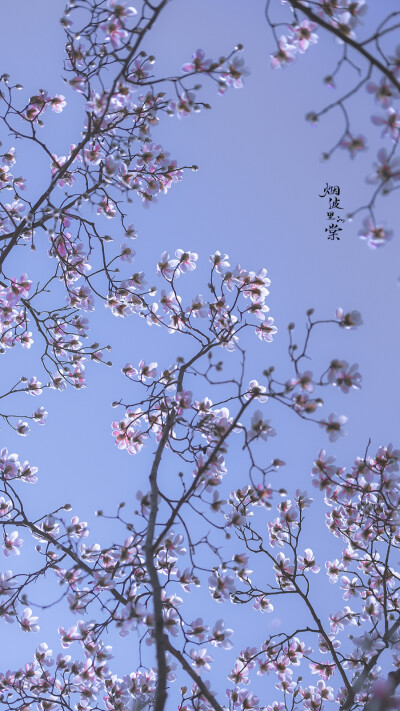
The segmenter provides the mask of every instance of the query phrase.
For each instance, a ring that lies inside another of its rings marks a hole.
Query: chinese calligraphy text
[[[335,211],[344,209],[340,205],[340,187],[337,185],[329,185],[327,181],[322,193],[319,197],[324,198],[328,197],[328,209],[326,213],[327,220],[329,221],[329,225],[325,228],[325,232],[327,232],[327,238],[333,240],[340,240],[339,233],[343,230],[339,223],[343,223],[346,221]]]

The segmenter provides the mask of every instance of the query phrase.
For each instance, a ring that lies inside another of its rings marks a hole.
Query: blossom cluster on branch
[[[353,87],[342,92],[340,96],[318,111],[313,110],[307,113],[306,118],[314,126],[329,112],[339,109],[343,122],[343,128],[335,144],[321,156],[325,162],[339,149],[345,149],[352,159],[367,148],[367,139],[355,125],[358,116],[351,116],[351,99],[364,88],[374,99],[377,109],[371,116],[371,123],[382,128],[381,136],[386,145],[378,150],[377,159],[366,178],[367,183],[374,186],[370,199],[366,204],[354,209],[348,216],[350,221],[359,211],[368,213],[358,234],[373,250],[383,246],[393,237],[393,230],[387,228],[384,221],[376,216],[375,206],[378,198],[394,192],[399,188],[400,172],[400,159],[398,152],[400,133],[400,44],[393,44],[399,28],[399,11],[388,13],[382,5],[382,20],[367,37],[360,37],[368,7],[366,0],[281,0],[281,4],[273,0],[267,0],[265,12],[268,24],[272,31],[277,49],[271,55],[271,67],[276,68],[286,67],[293,63],[298,55],[311,51],[321,36],[323,40],[331,35],[338,46],[339,57],[335,68],[323,78],[323,83],[335,91],[347,69],[354,77]],[[275,21],[280,5],[286,5],[287,19]]]

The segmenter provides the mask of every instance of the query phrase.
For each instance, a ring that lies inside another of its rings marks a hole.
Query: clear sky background
[[[148,38],[146,49],[156,55],[159,74],[175,73],[199,46],[212,58],[228,52],[241,41],[247,65],[251,72],[242,91],[232,90],[223,98],[204,80],[204,96],[213,108],[180,121],[164,117],[153,136],[181,164],[199,164],[199,172],[190,173],[147,211],[134,201],[131,216],[138,233],[135,267],[151,271],[162,251],[182,247],[199,253],[199,270],[185,278],[193,284],[192,293],[205,292],[209,255],[217,249],[230,255],[232,265],[239,263],[250,270],[265,266],[272,282],[267,302],[280,332],[272,345],[249,340],[248,377],[259,378],[263,369],[274,363],[283,380],[292,376],[286,354],[288,321],[294,321],[302,334],[306,309],[314,307],[318,318],[333,318],[337,307],[360,310],[365,324],[353,333],[325,326],[312,339],[310,353],[316,360],[306,366],[318,374],[335,357],[359,364],[363,379],[362,390],[343,395],[333,389],[325,390],[326,415],[333,411],[349,415],[346,437],[331,445],[324,431],[271,404],[266,411],[279,435],[265,445],[268,460],[278,456],[288,463],[275,478],[292,493],[297,487],[311,491],[310,473],[312,462],[321,446],[337,456],[340,464],[350,466],[355,456],[362,455],[370,437],[373,451],[381,444],[399,444],[399,237],[396,194],[380,201],[376,214],[396,231],[393,240],[381,250],[371,250],[357,235],[362,218],[345,223],[340,242],[326,239],[326,202],[318,197],[326,182],[339,185],[345,213],[368,201],[371,188],[364,183],[381,144],[379,129],[371,124],[370,113],[383,113],[364,88],[350,104],[354,132],[367,135],[369,150],[351,161],[346,152],[339,151],[325,164],[319,157],[335,143],[343,127],[339,110],[324,117],[316,128],[303,119],[308,111],[321,109],[349,85],[344,74],[335,92],[323,84],[322,78],[333,71],[339,51],[333,39],[321,35],[319,44],[285,71],[270,69],[269,54],[275,47],[264,16],[264,2],[236,0],[173,0]],[[116,414],[109,406],[113,400],[135,401],[135,391],[119,371],[126,361],[155,360],[165,367],[184,350],[179,338],[147,327],[138,319],[117,320],[104,308],[91,317],[93,337],[111,343],[114,367],[88,366],[88,389],[78,392],[48,392],[28,405],[44,405],[49,412],[47,427],[32,427],[30,438],[22,439],[4,427],[0,431],[1,444],[39,467],[40,483],[26,490],[32,512],[40,514],[69,500],[79,517],[92,521],[95,509],[106,507],[111,514],[120,500],[133,499],[135,490],[146,486],[148,455],[131,458],[114,447],[110,425]],[[63,32],[58,21],[64,5],[58,0],[3,0],[0,10],[0,69],[10,73],[13,81],[23,83],[27,98],[41,88],[66,95],[68,107],[60,117],[46,119],[48,141],[56,155],[64,155],[81,131],[80,99],[62,82]],[[41,616],[41,633],[25,637],[16,627],[1,625],[7,645],[0,654],[0,669],[23,664],[40,641],[56,642],[55,625],[75,620],[59,606]],[[39,374],[34,353],[16,350],[2,357],[0,376],[3,391],[15,376]],[[16,145],[19,164],[28,176],[30,196],[35,197],[49,176],[30,150]],[[8,273],[42,274],[47,246],[44,241],[35,254],[22,249],[9,262]],[[238,624],[237,608],[210,604],[210,619],[235,618],[236,645],[251,644],[245,622]],[[399,3],[370,1],[365,27],[371,27]],[[102,544],[120,534],[116,526],[93,520],[93,541],[100,536]],[[321,498],[310,524],[310,542],[318,529],[326,547],[332,544],[323,529]],[[232,465],[227,490],[246,483]],[[133,633],[120,645],[134,655],[137,637]],[[338,610],[344,604],[338,591],[331,585],[332,607]],[[225,653],[222,669],[229,670],[234,653]],[[317,598],[326,589],[325,580],[317,585]],[[8,569],[15,560],[3,561],[0,569]],[[5,149],[14,144],[1,135]],[[278,2],[276,12],[284,14]],[[26,409],[27,396],[20,403]]]

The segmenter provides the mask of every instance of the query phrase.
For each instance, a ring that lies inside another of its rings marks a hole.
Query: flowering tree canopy
[[[316,316],[313,308],[306,310],[303,335],[295,336],[294,322],[279,331],[287,341],[286,359],[255,374],[247,363],[255,343],[266,355],[278,331],[270,311],[270,273],[247,254],[243,266],[216,248],[212,254],[191,251],[190,234],[182,233],[174,251],[154,251],[150,240],[141,248],[132,219],[140,204],[147,209],[197,165],[181,165],[153,136],[164,116],[181,119],[210,107],[200,79],[222,96],[243,86],[248,76],[240,44],[214,59],[198,48],[174,74],[164,74],[146,48],[170,3],[141,0],[134,7],[117,0],[70,0],[61,19],[66,38],[66,56],[58,93],[40,89],[31,97],[7,73],[1,76],[0,117],[2,136],[0,179],[0,350],[5,359],[22,347],[29,354],[32,372],[3,382],[1,412],[4,434],[26,436],[34,425],[45,425],[48,414],[39,397],[49,391],[65,391],[60,398],[87,387],[88,368],[112,369],[107,322],[95,316],[100,311],[122,321],[123,347],[130,333],[157,332],[157,346],[150,360],[128,348],[122,370],[124,396],[115,396],[110,424],[116,459],[115,486],[122,457],[146,471],[143,491],[133,476],[116,511],[109,507],[104,490],[104,507],[95,512],[102,525],[100,538],[91,532],[91,503],[82,501],[83,514],[62,501],[48,511],[29,492],[39,479],[39,467],[3,446],[0,458],[0,521],[5,565],[0,568],[0,617],[35,639],[50,609],[57,611],[57,642],[37,641],[33,657],[10,669],[2,658],[0,673],[0,702],[9,711],[128,711],[268,709],[321,711],[333,703],[345,710],[381,711],[399,706],[394,694],[400,681],[399,575],[396,568],[400,537],[399,451],[390,444],[355,452],[353,464],[337,463],[329,448],[345,434],[347,415],[335,413],[336,396],[356,397],[363,381],[358,364],[335,353],[319,365],[318,349],[327,331],[352,332],[364,324],[359,310],[351,307]],[[391,149],[380,148],[371,181],[375,187],[360,236],[375,248],[392,235],[374,219],[377,196],[396,190],[399,173],[395,156],[399,135],[399,48],[384,49],[398,25],[396,12],[383,20],[372,37],[360,42],[355,32],[367,8],[364,2],[267,1],[266,14],[278,47],[271,54],[272,68],[285,66],[316,44],[319,32],[334,35],[343,54],[325,83],[333,86],[343,64],[362,73],[349,56],[350,50],[369,64],[362,78],[336,102],[309,117],[313,122],[336,106],[344,113],[345,130],[326,158],[342,146],[353,156],[365,147],[365,139],[352,133],[346,102],[365,85],[385,112],[372,117]],[[270,410],[288,412],[295,423],[309,422],[318,441],[314,461],[293,490],[282,487],[283,458],[265,451],[279,427]],[[79,124],[75,142],[65,151],[63,136],[45,135],[52,116],[67,112],[70,101]],[[324,511],[331,554],[327,557],[306,522],[315,510]],[[236,645],[230,607],[249,621],[249,645]],[[264,619],[295,604],[298,615],[281,630]],[[39,180],[31,181],[18,172],[26,151],[34,151]],[[30,273],[32,252],[41,254],[40,277]],[[172,335],[181,355],[165,360]],[[36,399],[34,406],[17,411],[26,393]],[[119,646],[126,637],[129,651],[128,671]],[[272,13],[289,12],[289,21],[272,19]],[[321,590],[331,590],[328,613]],[[150,255],[151,270],[141,268]],[[374,85],[371,72],[381,73]]]
[[[353,116],[351,108],[353,96],[364,90],[370,94],[374,104],[370,119],[374,125],[382,128],[381,135],[386,147],[380,148],[370,174],[366,176],[366,182],[374,186],[368,204],[356,208],[349,215],[350,220],[359,212],[367,213],[359,233],[360,239],[366,239],[370,248],[382,247],[392,236],[394,232],[385,228],[375,214],[375,208],[378,198],[397,190],[400,177],[400,159],[397,152],[400,134],[400,44],[395,45],[399,24],[399,12],[383,13],[379,23],[370,34],[363,32],[363,19],[369,9],[366,0],[349,1],[327,0],[320,2],[305,2],[301,0],[288,0],[281,3],[286,6],[286,18],[275,19],[279,12],[279,3],[268,0],[265,12],[268,23],[272,31],[277,48],[271,55],[271,67],[278,68],[289,66],[299,56],[311,50],[321,35],[325,40],[330,35],[334,37],[338,47],[338,60],[336,66],[328,71],[322,81],[331,89],[339,87],[345,70],[351,71],[351,82],[339,97],[320,110],[307,112],[306,119],[316,126],[322,117],[332,111],[339,110],[343,123],[343,128],[333,145],[321,157],[326,162],[339,148],[348,151],[352,159],[367,148],[367,138],[358,132],[357,123],[359,116]]]

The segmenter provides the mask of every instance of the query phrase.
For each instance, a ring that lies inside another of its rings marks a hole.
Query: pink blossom
[[[313,32],[317,28],[317,24],[304,19],[300,24],[291,26],[292,36],[290,39],[294,46],[298,49],[300,53],[305,53],[310,45],[318,43],[318,36]]]
[[[393,231],[385,228],[381,225],[377,225],[369,216],[363,220],[363,228],[358,233],[360,238],[367,241],[369,247],[373,249],[379,248],[385,245],[393,236]]]
[[[343,429],[343,425],[347,422],[348,418],[343,415],[336,415],[336,413],[331,413],[329,416],[327,421],[320,422],[320,426],[324,428],[328,434],[330,442],[335,442],[339,436],[344,436],[345,433]]]
[[[333,675],[336,668],[335,664],[328,664],[314,663],[310,663],[309,666],[312,674],[319,674],[324,681],[325,681]]]
[[[12,532],[11,534],[4,533],[3,552],[6,557],[10,556],[11,554],[20,555],[20,549],[23,544],[23,539],[19,538],[17,530]]]
[[[340,368],[336,370],[334,378],[330,379],[334,386],[338,386],[343,393],[348,393],[351,388],[360,389],[361,387],[361,375],[357,369],[359,364],[354,364],[350,367],[346,361],[343,361]]]
[[[283,710],[287,707],[286,706],[283,702],[275,702],[271,705],[269,705],[266,707],[267,711],[285,711]]]
[[[212,594],[213,598],[219,601],[223,599],[229,598],[230,594],[236,591],[234,578],[231,574],[227,573],[222,573],[214,572],[209,578],[209,587]]]
[[[277,574],[277,578],[280,578],[290,576],[294,574],[294,566],[290,562],[289,558],[287,558],[283,552],[279,552],[276,557],[276,564],[274,565],[274,569]]]
[[[245,711],[253,709],[255,710],[259,708],[259,698],[252,692],[248,691],[244,690],[239,691],[239,701],[241,704],[241,708]]]
[[[265,441],[267,441],[268,437],[276,436],[276,432],[270,425],[270,420],[263,420],[262,414],[260,410],[256,410],[253,415],[251,422],[251,429],[249,439],[250,441],[259,437]]]
[[[21,420],[18,420],[16,427],[16,429],[17,433],[21,436],[25,436],[29,434],[30,430],[28,423]]]
[[[264,596],[258,596],[260,597],[256,598],[253,604],[253,608],[254,610],[258,610],[262,613],[267,612],[267,613],[271,613],[274,609],[274,607],[268,598]]]
[[[192,56],[191,62],[187,63],[182,66],[182,70],[185,72],[204,72],[209,70],[212,60],[208,59],[205,59],[205,53],[202,49],[198,49]]]
[[[185,632],[188,636],[193,637],[200,642],[204,641],[206,633],[209,631],[209,626],[205,625],[202,618],[196,618],[190,625],[190,626]]]
[[[227,254],[221,254],[218,250],[212,255],[210,257],[210,261],[215,269],[219,274],[223,274],[224,270],[227,269],[230,265],[228,261],[229,257]]]
[[[36,423],[41,425],[45,424],[45,423],[48,413],[43,406],[41,406],[32,414],[33,418]]]
[[[231,649],[233,645],[230,638],[233,634],[233,630],[225,627],[225,623],[221,618],[215,622],[212,632],[211,644],[216,647],[222,647],[225,649]]]
[[[28,382],[28,383],[25,389],[26,392],[34,396],[43,394],[42,393],[42,384],[38,381],[36,377],[32,377]]]
[[[213,660],[213,656],[207,654],[207,648],[203,648],[199,650],[191,649],[189,654],[193,661],[192,664],[197,670],[202,670],[209,671],[211,668],[210,662],[214,661]]]
[[[5,520],[9,518],[10,516],[10,511],[12,510],[13,506],[11,500],[7,500],[3,497],[0,497],[0,518],[4,519]]]
[[[49,102],[52,110],[57,113],[61,113],[67,104],[67,103],[64,96],[56,94],[53,97]]]
[[[352,159],[360,152],[367,150],[366,143],[366,138],[361,134],[356,137],[349,133],[340,143],[341,147],[348,150]]]
[[[11,166],[15,164],[16,160],[15,155],[15,150],[17,150],[13,147],[12,146],[9,150],[2,155],[2,164],[7,166]]]
[[[262,403],[264,403],[269,399],[265,393],[267,392],[266,387],[259,385],[258,380],[250,380],[248,387],[244,396],[245,399],[248,400],[250,399],[257,400]]]
[[[171,115],[176,114],[179,119],[190,114],[197,106],[195,102],[196,97],[195,92],[191,91],[183,91],[179,96],[179,101],[172,101],[169,103],[168,110]]]
[[[38,617],[33,616],[31,608],[28,607],[24,609],[22,618],[18,620],[21,627],[24,632],[37,632],[40,628],[38,624],[36,624]]]
[[[2,188],[8,183],[9,183],[12,177],[11,173],[9,173],[9,169],[8,165],[7,165],[0,167],[0,188]]]
[[[292,387],[299,385],[301,389],[309,393],[313,392],[314,388],[313,379],[312,381],[313,373],[310,371],[306,371],[302,374],[298,374],[295,378],[290,380],[288,384]]]
[[[25,205],[21,202],[15,200],[12,204],[5,203],[4,208],[9,218],[14,221],[20,221],[22,218],[22,214],[25,210]]]
[[[157,273],[161,276],[170,281],[174,276],[179,276],[179,269],[177,269],[179,261],[175,259],[170,259],[168,252],[163,252],[160,261],[157,265]]]
[[[27,349],[29,349],[33,343],[34,341],[32,332],[28,331],[26,331],[23,335],[19,336],[18,339],[21,344],[21,346]]]
[[[107,23],[101,24],[100,27],[105,34],[105,40],[111,42],[114,49],[119,49],[127,42],[128,38],[128,33],[124,28],[122,24],[119,19],[115,19]]]
[[[68,82],[70,86],[80,93],[84,93],[86,88],[86,81],[85,77],[78,75],[74,77]]]
[[[339,573],[344,569],[344,565],[337,559],[333,561],[326,561],[325,566],[327,570],[327,573],[329,577],[329,581],[332,583],[337,583]]]
[[[346,576],[341,576],[341,584],[340,586],[343,591],[344,589],[343,599],[347,601],[352,597],[357,597],[359,593],[357,589],[360,587],[360,581],[355,577],[351,580]]]
[[[127,7],[125,2],[122,0],[108,0],[108,6],[114,15],[118,20],[122,21],[122,18],[131,17],[137,14],[137,10],[131,6]]]
[[[104,153],[102,148],[100,144],[96,142],[96,144],[92,143],[88,148],[84,148],[84,160],[94,165],[98,165],[104,157]]]
[[[384,127],[381,136],[384,137],[388,134],[396,144],[399,139],[400,135],[400,110],[396,111],[393,107],[389,107],[386,112],[386,116],[374,115],[371,117],[371,121],[376,125]],[[400,51],[400,44],[399,49]]]
[[[135,250],[134,250],[127,244],[122,244],[121,247],[121,261],[129,263],[133,263],[135,255]]]
[[[366,182],[372,184],[381,183],[386,190],[391,190],[395,181],[400,180],[400,158],[398,157],[393,159],[392,157],[385,148],[381,148],[378,152],[377,156],[378,158],[378,162],[374,164],[375,172],[366,178]]]
[[[270,55],[271,59],[271,68],[278,68],[285,67],[289,64],[294,61],[297,49],[295,45],[288,42],[287,37],[283,35],[279,38],[278,45],[278,49],[275,53]]]
[[[375,100],[380,103],[381,103],[384,108],[388,109],[391,102],[392,102],[393,98],[397,97],[397,92],[393,85],[386,80],[386,78],[382,78],[379,84],[371,81],[367,83],[366,88],[367,92],[375,94]]]
[[[186,391],[182,390],[176,395],[174,399],[176,403],[177,407],[176,406],[176,411],[178,415],[182,414],[184,410],[191,407],[193,394],[191,391]]]
[[[339,321],[339,325],[347,329],[351,329],[356,328],[363,324],[360,312],[355,310],[344,314],[344,310],[341,308],[336,309],[336,317]]]
[[[333,634],[336,634],[338,631],[343,630],[345,625],[357,625],[357,619],[356,615],[349,606],[345,606],[343,610],[336,613],[332,613],[329,615],[331,630]]]
[[[277,327],[273,325],[274,323],[274,317],[269,317],[256,328],[256,334],[260,340],[268,342],[273,342],[273,337],[277,332]]]
[[[250,681],[249,678],[250,666],[244,665],[241,661],[237,661],[234,668],[228,676],[228,679],[236,684],[241,683],[248,685]]]
[[[97,214],[103,214],[107,219],[111,219],[115,217],[117,213],[116,207],[112,201],[105,197],[98,205],[97,210]]]
[[[219,77],[220,85],[219,93],[224,94],[228,87],[239,88],[243,87],[243,78],[249,74],[249,70],[244,65],[244,59],[236,54],[229,63],[227,72],[226,70],[221,73]]]
[[[316,563],[314,555],[311,549],[307,548],[305,552],[304,556],[298,556],[298,568],[301,572],[305,573],[309,571],[316,573],[320,572],[320,567]]]
[[[196,253],[188,252],[181,249],[177,249],[175,253],[178,260],[179,266],[179,270],[183,273],[187,271],[193,271],[196,267],[196,263],[198,256]]]

